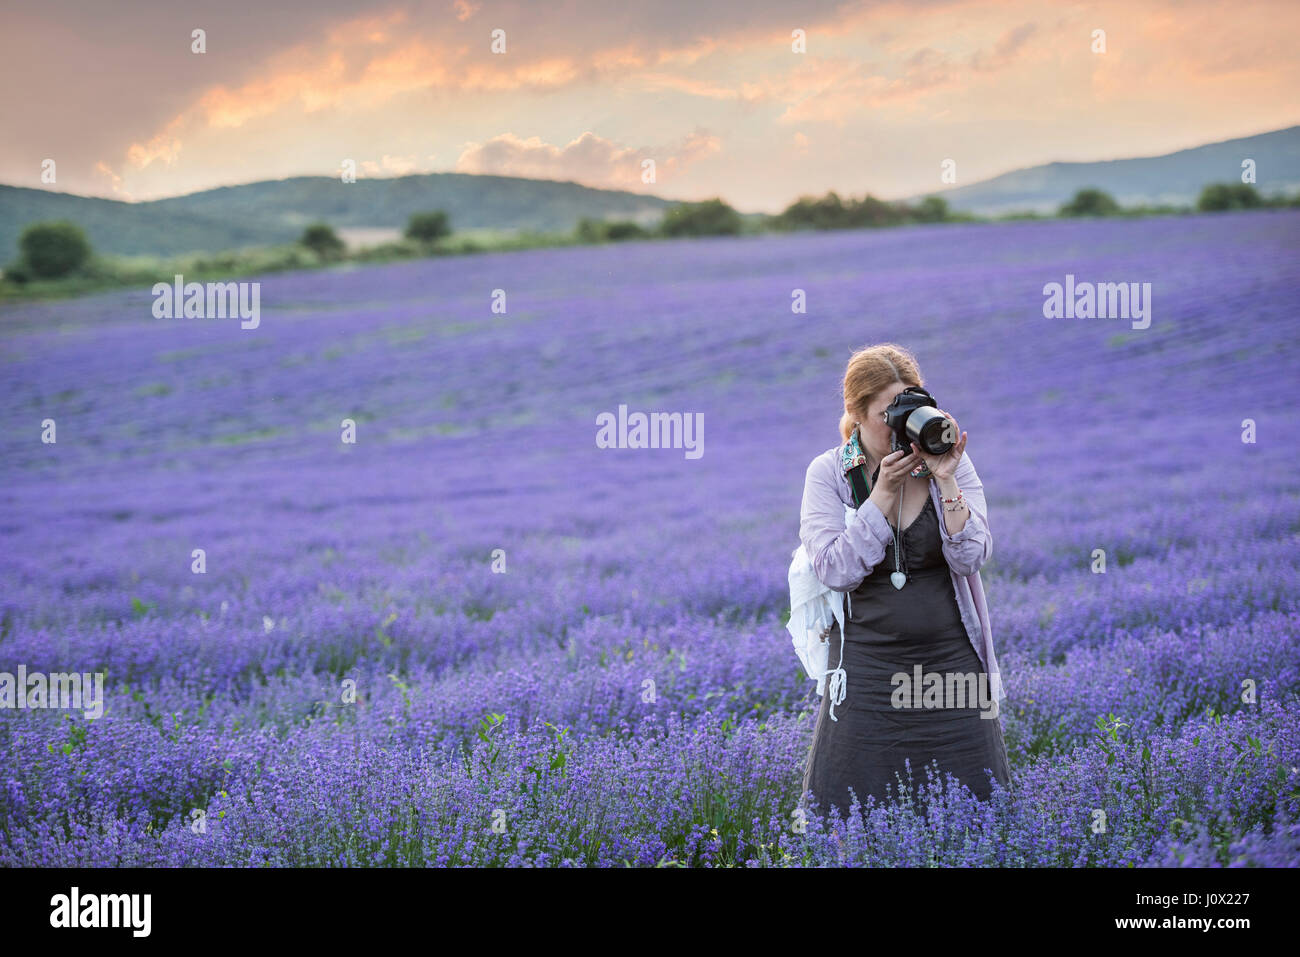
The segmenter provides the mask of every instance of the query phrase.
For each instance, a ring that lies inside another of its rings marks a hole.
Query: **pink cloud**
[[[675,146],[659,149],[624,147],[589,131],[561,147],[534,136],[523,140],[511,133],[501,134],[484,143],[469,144],[458,158],[455,168],[457,172],[516,176],[544,179],[570,180],[591,186],[625,189],[643,189],[642,174],[644,160],[654,160],[657,181],[680,172],[699,160],[722,150],[718,137],[698,129],[685,137]]]

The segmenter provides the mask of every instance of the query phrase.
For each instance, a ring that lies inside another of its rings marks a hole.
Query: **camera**
[[[885,422],[892,432],[891,451],[902,450],[910,454],[912,441],[925,453],[935,455],[947,454],[956,441],[946,441],[945,434],[950,427],[950,420],[938,410],[937,402],[927,390],[918,386],[910,386],[896,396],[885,412]]]

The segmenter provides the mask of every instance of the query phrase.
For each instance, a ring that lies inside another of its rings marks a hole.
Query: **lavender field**
[[[103,717],[62,710],[0,709],[0,865],[643,866],[964,865],[991,866],[1300,865],[1300,254],[1300,212],[1283,211],[1129,220],[1031,222],[641,243],[480,255],[264,278],[258,329],[230,319],[154,319],[148,290],[0,310],[0,672],[105,672]],[[985,804],[937,779],[926,805],[871,803],[838,839],[826,820],[795,813],[818,700],[789,643],[787,573],[808,461],[839,442],[840,381],[851,350],[889,340],[915,351],[929,388],[964,429],[987,496],[994,555],[981,571],[1009,698],[1001,714],[1015,781]],[[1043,286],[1076,280],[1152,283],[1152,320],[1045,318]],[[704,450],[598,448],[597,415],[627,410],[702,413]],[[793,291],[806,292],[807,314],[791,312]],[[341,441],[343,419],[356,422],[355,443]]]

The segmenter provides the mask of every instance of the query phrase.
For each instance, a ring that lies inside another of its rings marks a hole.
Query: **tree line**
[[[656,225],[644,226],[633,220],[578,219],[571,238],[576,243],[594,243],[639,239],[743,234],[747,232],[878,228],[914,224],[978,221],[983,218],[952,211],[944,198],[931,195],[914,204],[881,200],[870,195],[845,200],[832,190],[822,197],[802,196],[779,214],[747,219],[720,198],[673,205]],[[66,220],[30,224],[20,236],[18,258],[4,268],[4,282],[22,285],[34,280],[48,280],[76,276],[105,279],[112,270],[96,262],[91,245],[80,226]],[[447,251],[441,244],[454,234],[446,211],[436,210],[411,214],[400,242],[365,251],[353,258],[370,260],[434,254]],[[1204,212],[1300,206],[1300,193],[1291,198],[1262,196],[1252,183],[1212,183],[1202,189],[1194,210]],[[1058,207],[1056,217],[1102,217],[1186,213],[1191,207],[1155,206],[1122,207],[1110,194],[1097,188],[1084,188]],[[322,221],[308,225],[295,244],[320,264],[347,258],[346,245],[329,224]],[[312,265],[293,254],[282,262],[261,264],[267,268],[292,268]],[[1040,218],[1036,213],[1010,214],[999,218]],[[472,251],[478,247],[466,242],[459,251]]]

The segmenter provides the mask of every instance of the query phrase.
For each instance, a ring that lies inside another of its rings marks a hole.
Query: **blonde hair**
[[[924,386],[919,367],[913,355],[906,349],[893,343],[882,343],[854,351],[846,368],[842,390],[846,412],[840,419],[839,429],[842,441],[847,442],[851,438],[855,422],[860,421],[877,395],[892,385]]]

